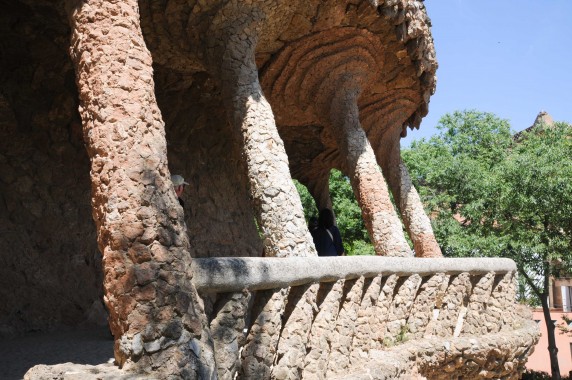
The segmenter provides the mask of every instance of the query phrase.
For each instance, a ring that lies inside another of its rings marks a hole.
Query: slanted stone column
[[[125,369],[140,372],[146,371],[159,378],[211,378],[216,373],[205,316],[190,278],[190,257],[182,210],[177,201],[170,179],[167,161],[164,125],[155,99],[151,57],[144,42],[139,23],[138,4],[136,0],[114,1],[97,0],[81,1],[71,0],[66,4],[72,33],[70,53],[75,66],[84,136],[91,162],[92,199],[93,215],[97,229],[98,244],[103,256],[105,301],[110,315],[110,326],[115,339],[114,353],[117,363]]]
[[[304,368],[302,372],[302,378],[307,379],[325,379],[326,374],[328,367],[328,360],[332,346],[338,334],[332,327],[336,325],[337,320],[342,307],[342,300],[344,296],[344,292],[345,280],[341,279],[333,283],[322,283],[317,297],[323,301],[318,302],[318,312],[311,325],[311,329],[306,346],[307,354],[304,363]]]
[[[329,171],[325,171],[320,173],[320,175],[313,179],[313,181],[309,184],[305,184],[307,187],[309,192],[312,196],[315,201],[317,207],[319,211],[326,208],[332,209],[332,203],[329,188]]]
[[[390,152],[379,152],[378,156],[382,162],[385,158],[386,164],[382,163],[382,167],[401,215],[402,219],[410,238],[413,243],[416,257],[442,257],[441,251],[434,234],[429,218],[425,212],[420,198],[412,182],[407,169],[401,159],[399,145],[395,143]]]
[[[358,202],[362,211],[362,215],[377,255],[410,257],[412,253],[402,231],[401,223],[390,200],[387,184],[377,163],[375,155],[366,135],[359,122],[359,112],[357,101],[359,94],[357,79],[352,76],[339,78],[336,91],[331,102],[330,114],[332,125],[342,157],[344,157],[346,169]]]
[[[290,175],[288,160],[283,142],[278,133],[272,111],[260,87],[254,56],[260,25],[266,16],[261,9],[237,3],[227,5],[214,20],[209,55],[215,72],[220,74],[224,102],[227,110],[229,120],[242,141],[248,176],[251,196],[255,209],[259,226],[263,232],[265,255],[278,257],[316,255],[311,236],[307,228],[300,199]]]

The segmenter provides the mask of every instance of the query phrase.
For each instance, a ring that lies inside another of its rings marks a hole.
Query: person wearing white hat
[[[182,193],[183,193],[185,184],[186,185],[190,185],[184,179],[181,175],[175,174],[170,176],[174,187],[175,192],[178,198],[180,204],[184,209],[184,202],[181,197]]]

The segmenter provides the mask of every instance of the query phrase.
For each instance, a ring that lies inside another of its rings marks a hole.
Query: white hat
[[[174,186],[187,185],[189,185],[189,183],[185,182],[184,178],[180,175],[176,174],[175,175],[171,175],[171,179]]]

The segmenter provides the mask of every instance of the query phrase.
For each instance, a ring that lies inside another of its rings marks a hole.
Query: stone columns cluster
[[[391,152],[381,152],[379,162],[383,161],[384,154],[391,163],[384,168],[386,175],[384,176],[365,132],[360,123],[358,101],[361,90],[359,83],[363,82],[358,78],[344,74],[345,78],[337,78],[330,109],[331,124],[345,169],[345,173],[349,176],[369,234],[378,255],[397,256],[405,257],[413,255],[403,233],[401,222],[392,204],[386,179],[387,178],[406,229],[414,246],[415,256],[420,257],[443,257],[434,235],[429,219],[424,210],[419,196],[412,183],[408,172],[400,157],[399,147],[395,147]]]
[[[70,53],[76,72],[84,137],[91,162],[92,202],[100,249],[103,254],[105,299],[115,340],[115,357],[120,366],[139,371],[159,370],[165,378],[178,377],[207,379],[216,376],[214,349],[209,330],[214,327],[223,336],[227,319],[216,320],[208,327],[203,307],[191,280],[189,246],[182,210],[174,193],[167,164],[165,129],[155,97],[152,60],[143,37],[137,0],[67,0],[67,11],[72,33]],[[418,255],[440,255],[429,224],[403,165],[395,156],[383,173],[379,167],[380,159],[360,121],[361,93],[373,91],[371,85],[384,74],[384,47],[379,36],[363,28],[341,28],[310,33],[284,48],[269,68],[277,67],[269,91],[273,99],[292,112],[292,121],[299,126],[321,126],[332,141],[323,143],[337,156],[337,165],[349,176],[377,254],[392,256],[412,256],[397,214],[392,204],[384,175],[388,177],[393,194]],[[279,134],[273,111],[262,90],[256,59],[257,49],[269,30],[277,36],[288,27],[279,17],[300,17],[294,10],[302,4],[270,0],[257,2],[228,1],[204,10],[205,22],[197,22],[197,27],[209,29],[198,40],[205,45],[196,47],[208,73],[220,87],[220,95],[235,136],[241,144],[251,197],[266,257],[316,256],[311,236],[306,226],[301,203],[292,180],[285,145]],[[295,341],[299,333],[288,324],[283,327],[278,310],[283,310],[288,297],[307,299],[309,305],[316,298],[317,284],[296,295],[274,289],[256,302],[261,311],[246,340],[243,356],[248,364],[243,371],[258,371],[260,365],[270,372],[271,364],[256,351],[261,339],[275,339],[272,328],[285,331]],[[331,206],[326,175],[335,164],[326,162],[310,189],[321,207]],[[279,345],[276,373],[287,373],[284,363],[299,355]],[[225,306],[229,313],[236,307],[246,309],[246,296],[229,299]],[[311,310],[301,309],[297,322],[309,321]],[[219,362],[219,368],[233,368],[233,363]],[[197,3],[191,12],[201,13],[201,4]],[[386,84],[378,84],[376,91],[382,91]],[[341,16],[334,7],[332,15]],[[405,52],[395,53],[403,59]],[[410,114],[415,110],[404,107]]]
[[[291,177],[286,153],[283,142],[278,133],[271,108],[262,91],[258,78],[258,71],[255,61],[255,50],[262,24],[266,17],[264,7],[258,8],[253,6],[230,3],[212,21],[217,30],[212,30],[212,37],[209,41],[209,55],[213,72],[220,77],[224,103],[227,109],[228,117],[237,135],[241,139],[250,188],[250,194],[256,213],[258,225],[262,232],[265,256],[282,257],[316,255],[315,249],[305,221],[301,202]],[[227,14],[232,14],[231,18],[227,19]]]
[[[331,104],[331,122],[341,154],[345,161],[345,167],[360,206],[365,223],[377,253],[403,257],[413,255],[403,234],[400,221],[391,203],[388,189],[376,159],[375,155],[366,135],[359,122],[359,110],[357,104],[359,94],[358,79],[350,76],[338,81]]]
[[[290,45],[281,52],[264,71],[262,81],[275,110],[284,124],[283,129],[308,125],[320,125],[324,128],[319,142],[327,148],[326,152],[336,152],[328,158],[326,153],[308,159],[314,178],[306,172],[304,181],[320,209],[331,205],[327,182],[330,169],[339,168],[349,178],[377,255],[406,257],[413,254],[403,232],[402,223],[391,201],[390,189],[418,257],[442,256],[418,195],[412,185],[406,169],[399,158],[399,137],[392,134],[401,132],[400,126],[391,126],[385,131],[385,120],[373,120],[372,114],[382,117],[384,112],[393,118],[395,114],[405,113],[416,104],[410,100],[409,92],[401,101],[397,92],[388,90],[386,94],[378,92],[388,85],[382,82],[386,73],[385,48],[377,36],[363,29],[342,28],[311,35]],[[376,138],[376,148],[372,147],[368,130],[363,127],[360,114],[363,108],[367,110],[368,124]],[[396,98],[394,106],[391,102],[392,97]],[[283,115],[293,115],[287,118]]]

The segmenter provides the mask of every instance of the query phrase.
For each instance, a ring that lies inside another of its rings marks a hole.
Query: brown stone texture
[[[304,363],[304,368],[302,374],[302,378],[309,379],[318,379],[322,380],[326,378],[324,370],[327,368],[330,350],[334,337],[335,333],[331,327],[335,324],[339,314],[341,301],[343,296],[344,282],[342,279],[333,283],[321,283],[316,304],[318,305],[318,310],[313,321],[307,346],[307,354]]]
[[[75,67],[80,97],[80,110],[87,150],[91,161],[92,203],[100,250],[103,254],[105,301],[110,314],[110,327],[115,339],[115,359],[120,367],[139,372],[151,372],[157,367],[165,377],[211,377],[214,372],[212,348],[205,316],[188,272],[190,265],[189,248],[183,216],[169,177],[164,126],[154,97],[151,58],[143,40],[136,1],[115,2],[96,1],[88,3],[71,1],[66,5],[72,31],[70,54]]]
[[[458,336],[458,330],[462,325],[466,314],[469,297],[472,287],[469,273],[462,273],[451,278],[440,308],[439,314],[434,324],[430,326],[432,329],[430,334],[438,336]]]
[[[402,219],[413,244],[415,256],[420,257],[442,257],[442,253],[434,235],[429,218],[425,212],[420,197],[413,185],[407,169],[401,159],[400,148],[398,145],[389,148],[389,151],[382,152],[381,157],[381,165],[386,175],[390,187],[400,211]]]
[[[250,343],[243,348],[242,364],[250,369],[239,374],[237,378],[278,379],[365,379],[414,378],[447,379],[460,377],[515,379],[519,377],[528,356],[538,337],[538,331],[527,309],[516,305],[515,295],[510,289],[515,273],[489,273],[480,274],[458,273],[436,273],[425,278],[415,274],[366,277],[290,287],[286,298],[285,289],[259,291],[267,305],[285,300],[278,310],[283,319],[282,328],[276,314],[258,311],[256,305],[251,313]],[[491,300],[494,286],[498,295],[503,294],[504,310],[494,318],[485,311],[498,301]],[[253,345],[252,340],[265,344]]]
[[[531,350],[529,343],[538,340],[538,334],[533,322],[529,321],[520,329],[505,333],[493,334],[477,338],[463,337],[444,339],[429,338],[422,341],[411,341],[391,348],[385,351],[376,352],[371,354],[372,360],[358,368],[350,374],[352,379],[368,380],[375,379],[430,379],[445,380],[454,378],[485,379],[520,379],[525,368],[526,360]],[[347,374],[340,374],[330,378],[338,380],[347,378]]]
[[[350,362],[350,356],[359,307],[363,293],[364,278],[362,277],[356,280],[346,281],[344,285],[344,292],[345,296],[342,301],[339,313],[334,326],[330,343],[330,354],[328,358],[326,377],[327,378],[336,372],[348,370]]]
[[[277,354],[277,346],[283,324],[281,318],[283,312],[286,305],[286,301],[289,289],[277,289],[258,292],[255,299],[255,304],[251,316],[253,323],[249,330],[242,354],[242,367],[239,376],[246,379],[270,378],[272,367]]]
[[[299,379],[304,368],[304,362],[307,352],[308,339],[310,335],[310,329],[315,316],[317,293],[319,289],[319,283],[295,288],[289,293],[288,306],[283,315],[285,322],[280,335],[275,364],[272,370],[271,377],[279,379]]]
[[[239,348],[244,345],[244,330],[246,322],[247,311],[251,295],[248,291],[243,293],[233,293],[223,294],[217,301],[213,314],[215,317],[210,323],[211,333],[213,337],[218,379],[234,379],[235,375],[240,369],[240,355]]]
[[[423,337],[426,330],[430,330],[429,326],[434,316],[434,310],[439,310],[442,303],[441,301],[446,291],[449,277],[442,273],[438,273],[426,279],[424,278],[417,295],[413,306],[407,320],[407,328],[408,332],[412,338],[419,338]]]
[[[375,308],[374,317],[372,321],[372,329],[375,335],[372,336],[373,349],[382,349],[386,342],[391,342],[391,336],[384,342],[386,335],[387,323],[389,312],[393,302],[393,298],[396,291],[396,287],[400,276],[394,275],[390,275],[382,281],[381,288]]]
[[[227,256],[304,256],[316,255],[292,177],[306,184],[320,207],[331,207],[327,181],[331,168],[341,169],[350,179],[378,255],[411,256],[399,217],[400,213],[418,256],[438,256],[433,235],[416,194],[395,155],[407,127],[418,127],[435,87],[436,64],[430,26],[422,1],[398,0],[380,2],[314,1],[191,1],[16,0],[4,5],[0,16],[3,45],[0,57],[0,182],[0,287],[4,301],[0,309],[0,335],[92,322],[104,299],[115,341],[115,358],[124,369],[147,372],[159,368],[162,377],[212,377],[216,371],[254,378],[260,374],[295,377],[307,369],[288,367],[305,350],[318,357],[315,331],[309,330],[307,343],[295,326],[309,319],[335,320],[336,335],[328,335],[331,360],[343,368],[349,365],[347,341],[363,322],[356,319],[365,279],[345,281],[339,319],[310,308],[314,302],[335,307],[338,294],[321,296],[315,285],[300,295],[306,305],[287,309],[297,294],[284,290],[260,291],[253,302],[256,312],[240,360],[235,345],[241,345],[241,325],[229,325],[229,314],[246,324],[249,315],[248,296],[202,300],[196,293],[188,272],[192,257]],[[184,209],[179,206],[169,176],[181,173],[190,184],[183,193]],[[374,309],[390,311],[393,289],[378,299]],[[371,316],[385,328],[386,315]],[[396,211],[390,201],[390,190],[398,201]],[[281,311],[287,310],[291,320],[282,321]],[[492,297],[499,306],[506,302],[498,296]]]
[[[418,275],[414,275],[404,279],[404,281],[397,284],[399,290],[394,296],[387,318],[387,322],[386,327],[387,331],[386,335],[394,337],[410,331],[406,326],[407,319],[414,304],[414,301],[421,283],[421,277]]]
[[[332,88],[335,94],[331,102],[331,121],[346,172],[349,173],[349,177],[375,250],[378,255],[401,256],[408,256],[412,255],[411,251],[402,231],[401,224],[391,202],[388,188],[386,184],[366,135],[359,122],[359,116],[357,102],[359,80],[345,73],[342,81],[338,80],[336,84],[338,88]]]
[[[69,363],[64,364],[50,365],[37,365],[30,369],[24,376],[24,380],[53,379],[78,379],[85,380],[141,380],[142,377],[135,378],[133,374],[122,371],[112,364],[102,365],[84,365]]]
[[[375,312],[381,288],[382,275],[371,278],[366,278],[364,282],[364,294],[362,298],[355,325],[350,358],[350,365],[360,361],[368,355],[370,349],[374,347],[374,342],[372,338],[376,335],[374,322],[376,319]]]
[[[508,273],[501,278],[497,278],[487,305],[487,314],[489,319],[497,321],[491,325],[494,326],[488,330],[491,332],[501,331],[512,327],[512,323],[515,311],[513,307],[510,306],[516,295],[516,277],[514,273]]]
[[[540,334],[529,309],[518,305],[510,288],[514,278],[514,272],[478,273],[435,273],[423,279],[417,274],[368,275],[350,279],[316,283],[310,282],[285,288],[257,290],[259,301],[246,308],[249,292],[221,293],[215,307],[208,312],[217,350],[218,378],[256,379],[427,379],[476,378],[518,379],[527,359]],[[60,379],[65,369],[89,376],[96,374],[123,379],[127,372],[111,368],[107,365],[83,368],[71,365],[39,366],[30,371],[27,378],[31,380],[49,376]],[[498,301],[491,301],[494,288],[497,294],[503,293],[504,310],[495,310],[502,314],[494,320],[485,312],[477,313]],[[436,320],[445,329],[434,332],[428,320]],[[461,298],[468,300],[466,313],[459,312]],[[473,328],[487,325],[490,330],[479,332]],[[382,320],[383,336],[375,335]],[[226,357],[239,361],[220,361]],[[237,365],[242,365],[242,370],[236,372]],[[381,308],[386,312],[382,315],[377,313]],[[249,333],[241,335],[243,328]]]
[[[89,322],[89,315],[102,307],[102,282],[101,255],[97,248],[95,228],[91,217],[89,161],[83,145],[81,122],[78,112],[77,90],[74,82],[73,67],[67,53],[69,28],[66,19],[55,9],[32,2],[4,2],[0,16],[0,37],[3,42],[0,57],[0,246],[0,336],[10,336],[26,332],[52,329],[60,326]]]
[[[488,312],[488,306],[495,277],[494,273],[490,273],[479,279],[478,283],[473,285],[473,291],[469,299],[465,321],[463,328],[463,332],[476,335],[489,333],[489,330],[486,325],[489,318],[486,316]],[[491,326],[495,325],[495,321],[489,325]]]
[[[291,178],[285,148],[277,130],[272,111],[262,92],[258,79],[258,72],[255,60],[256,43],[263,29],[279,27],[273,17],[278,12],[288,13],[290,5],[283,6],[277,1],[264,1],[257,4],[247,4],[240,2],[227,2],[212,18],[212,29],[207,39],[207,55],[211,72],[220,77],[222,97],[231,124],[235,131],[241,138],[251,196],[256,213],[258,224],[263,233],[265,254],[269,256],[303,256],[316,253],[304,220],[302,206]]]
[[[444,274],[435,281],[431,283],[431,288],[424,288],[423,293],[430,292],[434,294],[434,304],[431,305],[433,309],[432,313],[424,316],[425,318],[429,318],[429,320],[422,335],[428,337],[432,336],[439,327],[441,323],[440,315],[447,292],[451,279],[451,275]]]

